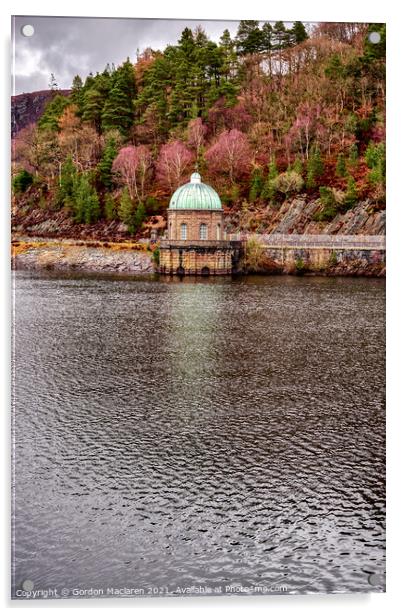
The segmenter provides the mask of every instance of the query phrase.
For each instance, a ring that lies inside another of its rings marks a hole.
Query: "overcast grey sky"
[[[175,44],[186,26],[193,28],[200,24],[212,40],[218,41],[224,29],[228,28],[234,37],[239,21],[211,21],[151,19],[126,19],[16,16],[13,20],[13,34],[15,54],[15,79],[14,94],[29,92],[48,88],[51,73],[54,73],[60,88],[70,88],[74,75],[79,74],[84,78],[91,72],[101,72],[107,63],[121,64],[128,56],[135,61],[137,48],[141,51],[147,47],[162,50],[168,44]],[[21,27],[30,23],[35,30],[33,37],[22,36]]]

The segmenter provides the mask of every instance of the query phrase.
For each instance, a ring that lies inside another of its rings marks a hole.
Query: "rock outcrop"
[[[46,105],[52,98],[56,94],[51,90],[43,90],[30,93],[25,93],[17,95],[11,97],[11,136],[14,137],[20,130],[29,125],[38,121],[42,114]],[[71,90],[58,90],[56,93],[61,95],[68,95]]]
[[[292,200],[287,200],[277,209],[270,206],[257,210],[251,209],[235,213],[228,213],[228,220],[230,231],[235,232],[240,227],[254,232],[268,234],[276,233],[285,234],[331,234],[354,235],[385,235],[385,224],[386,214],[384,206],[378,206],[367,200],[360,202],[343,214],[339,213],[331,222],[319,222],[314,219],[323,207],[319,199],[308,201],[306,197],[299,197]]]

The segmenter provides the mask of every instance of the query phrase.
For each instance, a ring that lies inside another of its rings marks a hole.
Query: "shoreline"
[[[25,238],[13,238],[12,243],[11,266],[13,270],[48,270],[66,272],[71,271],[93,273],[100,272],[143,274],[154,274],[155,270],[151,252],[137,243],[131,242],[112,243],[106,242],[87,242],[67,239],[61,240],[23,237]]]
[[[158,266],[148,244],[130,241],[115,242],[89,241],[65,238],[61,239],[14,236],[12,239],[11,270],[22,270],[94,273],[117,273],[149,275],[158,273]],[[306,252],[307,257],[300,268],[299,250],[296,255],[289,251],[289,258],[283,260],[283,255],[276,255],[277,251],[267,248],[266,257],[257,267],[238,272],[241,275],[277,275],[366,277],[385,278],[385,259],[379,258],[370,259],[361,252],[341,251],[339,259],[334,260],[331,251],[317,251],[312,258],[311,252]]]

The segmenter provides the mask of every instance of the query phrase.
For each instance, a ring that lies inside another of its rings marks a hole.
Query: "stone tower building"
[[[189,182],[181,186],[176,190],[171,198],[167,212],[168,216],[167,226],[168,238],[161,242],[159,271],[166,274],[191,275],[210,275],[229,274],[234,271],[240,252],[240,243],[227,241],[224,226],[224,215],[221,201],[216,191],[210,186],[202,182],[200,174],[196,172],[192,174]]]

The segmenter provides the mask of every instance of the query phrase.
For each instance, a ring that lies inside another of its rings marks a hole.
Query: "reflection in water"
[[[384,282],[377,280],[310,278],[262,278],[170,281],[104,277],[37,277],[20,271],[16,276],[15,351],[15,509],[14,588],[28,578],[38,587],[96,588],[165,586],[174,594],[178,586],[239,584],[249,587],[286,588],[288,592],[340,592],[382,590],[368,580],[381,579],[384,567]]]
[[[171,296],[167,304],[167,310],[164,321],[164,328],[168,335],[165,345],[170,350],[168,378],[174,398],[172,402],[172,408],[180,408],[184,402],[191,405],[195,409],[199,406],[209,406],[210,401],[208,392],[212,385],[212,380],[219,371],[218,358],[215,351],[221,337],[219,329],[219,323],[221,319],[221,313],[224,308],[224,294],[227,284],[195,284],[193,280],[191,284],[178,284],[170,285]]]

